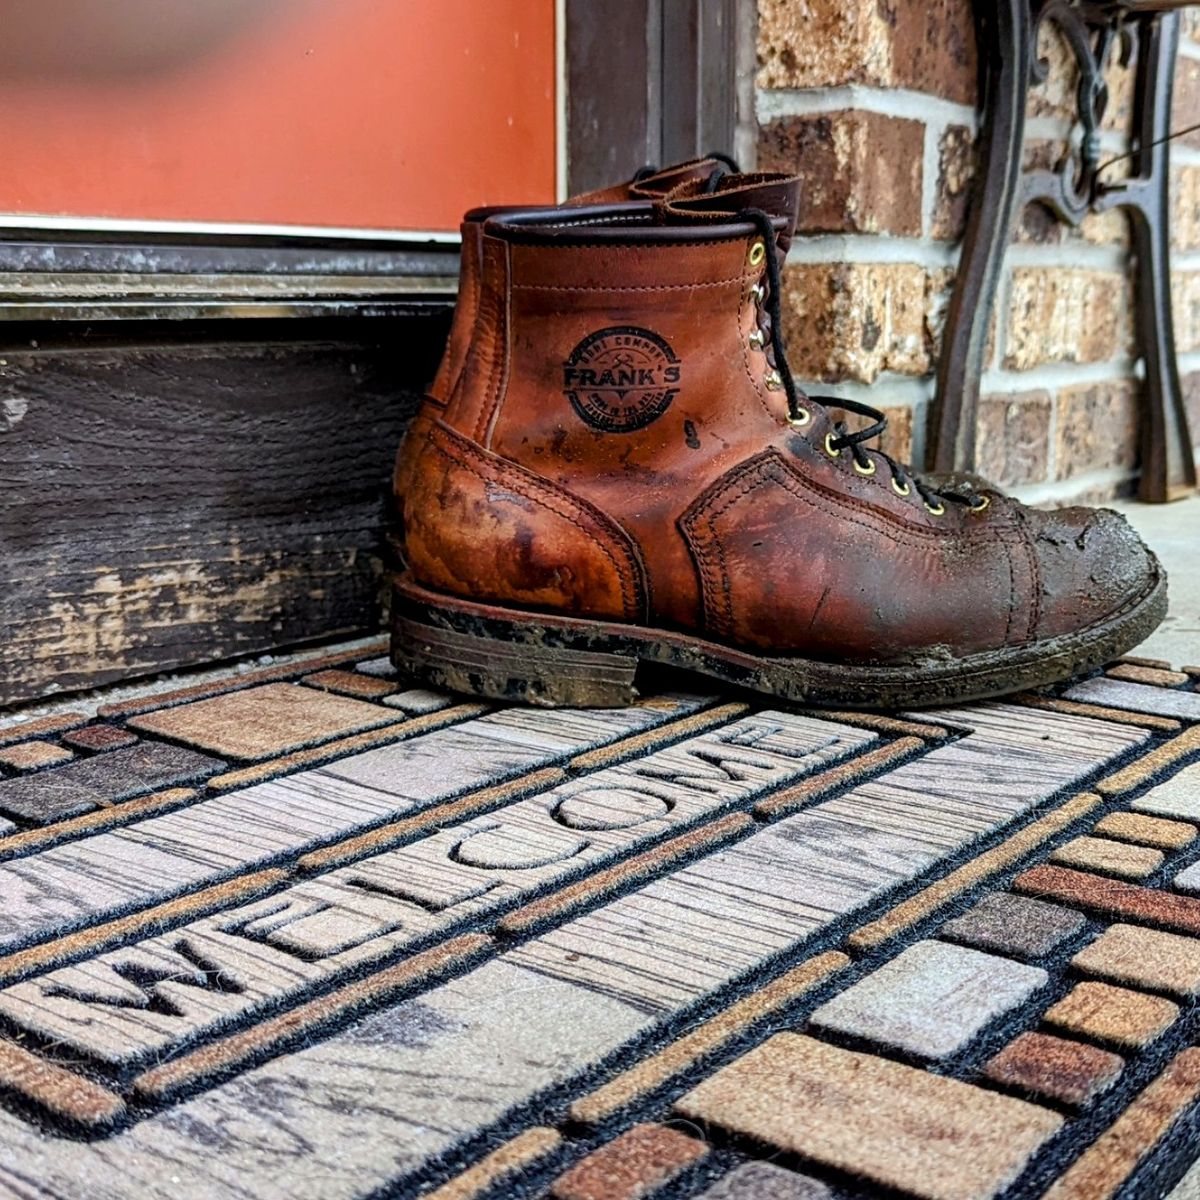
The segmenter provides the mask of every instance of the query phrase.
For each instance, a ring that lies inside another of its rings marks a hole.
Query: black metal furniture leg
[[[1021,190],[1025,113],[1033,59],[1032,22],[1028,0],[996,0],[975,5],[984,79],[983,111],[977,181],[946,325],[945,343],[939,366],[929,466],[938,473],[973,470],[975,463],[975,427],[981,376],[995,296]]]
[[[976,10],[983,69],[983,123],[973,203],[948,316],[939,372],[929,465],[940,474],[972,471],[975,463],[975,428],[983,361],[997,289],[1018,206],[1039,202],[1069,225],[1078,226],[1088,213],[1123,209],[1131,215],[1136,273],[1137,332],[1146,370],[1141,429],[1141,499],[1155,501],[1171,500],[1195,491],[1197,472],[1175,352],[1171,299],[1169,220],[1169,141],[1175,59],[1179,38],[1181,0],[977,0]],[[1077,103],[1080,138],[1054,167],[1022,169],[1026,97],[1032,82],[1044,80],[1048,66],[1037,59],[1037,31],[1052,23],[1066,39],[1079,71]],[[1132,166],[1129,177],[1114,185],[1104,182],[1100,132],[1109,97],[1105,72],[1115,52],[1125,62],[1137,50]]]
[[[1137,330],[1146,372],[1142,413],[1140,499],[1156,502],[1174,500],[1194,492],[1197,482],[1193,446],[1176,359],[1171,295],[1169,146],[1172,88],[1180,18],[1176,12],[1139,17],[1139,54],[1135,120],[1137,146],[1131,180],[1110,188],[1102,187],[1095,203],[1098,210],[1121,208],[1128,211],[1132,223],[1137,269],[1135,287]]]

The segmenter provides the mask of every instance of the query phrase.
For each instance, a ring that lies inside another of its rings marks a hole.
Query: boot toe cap
[[[1039,615],[1035,636],[1045,638],[1082,631],[1113,616],[1151,590],[1161,571],[1155,558],[1123,516],[1106,509],[1071,508],[1040,514],[1030,530],[1036,562]]]

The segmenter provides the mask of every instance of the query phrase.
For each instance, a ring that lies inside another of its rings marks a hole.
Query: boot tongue
[[[691,186],[702,188],[716,171],[724,169],[723,164],[712,158],[701,158],[670,166],[630,182],[627,193],[631,199],[658,199],[680,187]]]
[[[663,224],[696,223],[730,223],[745,209],[760,209],[772,217],[786,219],[786,227],[779,235],[780,249],[786,252],[793,237],[798,216],[800,180],[798,176],[779,173],[732,173],[723,177],[713,191],[706,191],[706,181],[687,180],[654,202],[656,219]]]
[[[707,157],[690,160],[641,175],[627,182],[573,196],[565,202],[571,207],[619,202],[635,199],[647,200],[660,198],[678,187],[689,184],[703,185],[715,171],[724,169],[723,164],[716,159]]]

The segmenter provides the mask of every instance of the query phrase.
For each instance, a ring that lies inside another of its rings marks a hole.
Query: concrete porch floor
[[[0,1197],[335,1200],[359,1196],[571,1200],[859,1200],[879,1196],[1083,1200],[1115,1195],[1195,1200],[1200,1053],[1200,675],[1127,663],[1039,695],[898,716],[824,712],[703,692],[652,695],[628,710],[534,710],[467,703],[396,679],[380,642],[356,644],[104,694],[0,726]],[[1166,508],[1126,507],[1173,573],[1171,621],[1139,653],[1200,664],[1194,501]]]
[[[1200,495],[1173,504],[1153,505],[1129,501],[1110,505],[1125,516],[1157,554],[1167,570],[1169,581],[1169,613],[1163,625],[1134,653],[1168,660],[1177,665],[1195,662],[1200,650]]]

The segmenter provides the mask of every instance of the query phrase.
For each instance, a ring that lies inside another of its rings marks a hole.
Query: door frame
[[[642,167],[680,161],[713,151],[733,155],[745,169],[752,169],[755,149],[754,90],[756,11],[754,0],[624,0],[619,4],[598,3],[594,0],[564,0],[566,192],[579,193],[629,178]]]

